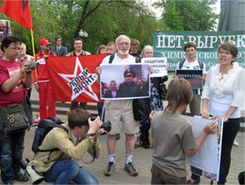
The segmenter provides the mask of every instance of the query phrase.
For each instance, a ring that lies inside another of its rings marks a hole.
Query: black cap
[[[124,77],[125,77],[129,74],[133,75],[134,79],[136,75],[134,71],[130,69],[127,69],[124,73]]]

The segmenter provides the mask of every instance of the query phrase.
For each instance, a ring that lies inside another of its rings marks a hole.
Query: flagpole
[[[34,59],[35,61],[35,51],[34,42],[34,38],[33,29],[31,28],[30,32],[31,30],[31,36],[32,50]],[[35,74],[37,80],[37,70],[35,67]]]
[[[35,59],[35,51],[34,42],[33,29],[29,30],[31,31],[31,36],[32,48],[33,56]]]

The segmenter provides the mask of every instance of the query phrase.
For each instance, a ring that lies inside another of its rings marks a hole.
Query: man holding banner
[[[84,51],[83,48],[83,40],[80,38],[75,38],[73,41],[73,46],[74,50],[66,55],[67,56],[80,56],[91,55],[91,53],[87,51]],[[87,103],[85,102],[79,102],[81,103],[75,102],[71,102],[70,110],[72,110],[80,108],[86,110],[87,108]]]
[[[138,133],[139,129],[137,121],[135,121],[133,113],[132,99],[128,99],[126,100],[106,100],[104,104],[105,112],[105,121],[109,120],[111,123],[111,130],[107,137],[108,161],[109,162],[104,172],[104,176],[110,176],[114,173],[115,167],[116,138],[116,135],[120,132],[122,124],[126,137],[125,145],[126,151],[125,167],[124,170],[131,176],[137,176],[138,172],[133,165],[132,160],[134,152],[134,133]],[[115,54],[114,58],[110,63],[110,56],[107,56],[102,62],[102,64],[110,64],[108,63],[117,64],[135,64],[135,58],[129,54],[130,45],[131,43],[129,38],[125,35],[119,35],[116,40],[117,51]],[[97,67],[96,70],[98,74],[101,74],[101,67]]]

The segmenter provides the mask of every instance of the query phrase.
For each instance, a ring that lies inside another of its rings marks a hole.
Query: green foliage
[[[166,0],[159,3],[156,3],[156,6],[160,7],[164,7],[163,18],[163,22],[165,26],[166,30],[183,31],[211,31],[215,29],[216,24],[215,20],[219,17],[212,10],[212,9],[211,5],[215,4],[217,0]]]
[[[132,38],[136,38],[140,41],[142,46],[146,44],[153,44],[153,33],[155,29],[162,29],[159,23],[149,11],[145,5],[138,3],[134,0],[122,0],[118,1],[112,0],[73,0],[75,1],[67,0],[30,0],[33,25],[35,26],[34,34],[36,53],[39,49],[38,42],[39,38],[46,38],[54,44],[54,40],[57,36],[61,36],[63,39],[63,45],[68,46],[68,51],[72,51],[72,43],[75,36],[80,29],[85,30],[88,34],[88,38],[84,38],[84,49],[92,53],[95,53],[99,45],[106,44],[111,41],[114,41],[119,34],[125,34]],[[11,26],[13,35],[23,38],[25,43],[27,43],[28,53],[32,54],[30,31],[11,20]],[[5,16],[1,13],[0,13],[1,17]]]
[[[180,16],[178,12],[176,11],[177,5],[176,6],[177,1],[173,1],[171,2],[170,2],[166,8],[165,12],[164,13],[164,25],[166,26],[166,30],[168,30],[168,29],[181,31],[184,30],[182,23],[183,23],[183,16]]]
[[[211,5],[215,4],[217,0],[162,0],[155,4],[156,6],[164,8],[162,20],[156,20],[154,16],[145,5],[135,0],[122,0],[118,1],[112,0],[54,0],[30,0],[31,6],[33,24],[35,28],[34,33],[35,45],[36,53],[39,49],[38,40],[44,37],[50,40],[54,45],[54,40],[57,36],[61,36],[63,39],[63,44],[68,47],[69,52],[72,50],[72,43],[74,38],[78,33],[81,28],[89,34],[88,38],[84,38],[84,49],[93,53],[95,53],[99,45],[114,41],[119,34],[125,34],[132,38],[136,38],[141,42],[141,46],[148,44],[153,44],[153,34],[156,29],[160,30],[189,31],[210,31],[214,29],[217,16],[212,10]],[[13,21],[11,21],[12,34],[22,38],[26,42],[28,47],[28,53],[32,54],[30,31]],[[10,19],[1,13],[1,17],[3,18]]]

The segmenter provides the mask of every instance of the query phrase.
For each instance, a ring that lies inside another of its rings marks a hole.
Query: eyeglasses
[[[126,75],[126,77],[133,77],[133,75]]]
[[[18,51],[22,49],[19,47],[9,47],[9,49],[16,51]]]
[[[120,46],[124,46],[122,45],[129,46],[129,43],[127,42],[122,42],[117,44]]]

